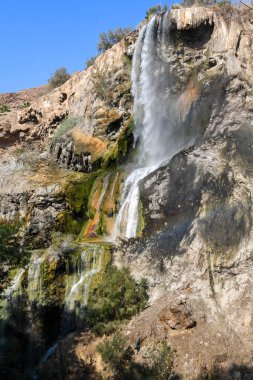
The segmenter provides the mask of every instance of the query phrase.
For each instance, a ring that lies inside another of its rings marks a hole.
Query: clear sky
[[[132,26],[134,28],[145,16],[146,10],[152,6],[160,3],[159,0],[29,0],[1,0],[1,10],[0,33],[1,37],[0,50],[0,92],[14,92],[22,89],[39,86],[46,83],[51,74],[58,68],[64,66],[71,72],[84,69],[86,60],[91,56],[95,55],[97,51],[96,47],[99,34],[109,29]],[[172,1],[162,1],[163,5]]]

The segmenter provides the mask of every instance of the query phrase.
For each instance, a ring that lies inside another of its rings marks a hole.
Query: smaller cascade
[[[5,346],[8,342],[8,334],[6,334],[6,323],[11,316],[10,313],[10,309],[14,304],[16,309],[16,307],[21,305],[19,305],[19,301],[23,291],[23,283],[25,279],[26,273],[26,269],[22,268],[18,270],[16,275],[8,288],[2,293],[0,303],[0,365],[2,361],[6,350]]]
[[[40,364],[44,363],[56,352],[58,345],[56,342],[55,344],[48,349],[43,356],[40,362]]]
[[[12,298],[17,295],[21,295],[22,293],[22,285],[26,271],[24,268],[20,268],[17,273],[10,286],[6,289],[4,293],[4,297],[8,299]]]
[[[101,245],[92,244],[88,244],[83,247],[82,252],[77,256],[73,256],[67,263],[66,269],[67,273],[66,289],[65,298],[65,311],[70,312],[80,313],[84,308],[87,305],[90,285],[93,277],[96,274],[101,270],[103,261],[104,253],[105,248]]]
[[[104,240],[110,237],[112,233],[115,219],[115,215],[117,214],[117,201],[119,196],[121,184],[122,174],[121,172],[112,172],[98,178],[95,182],[92,189],[91,194],[88,213],[89,219],[84,229],[83,236],[84,240],[98,238]]]
[[[7,318],[8,318],[8,307],[10,302],[15,301],[15,297],[16,298],[22,295],[23,287],[23,282],[25,278],[26,272],[25,268],[20,268],[22,269],[19,269],[16,275],[8,288],[3,292],[2,299],[0,306],[1,310],[0,311],[1,319],[3,320]]]
[[[42,255],[41,257],[37,257],[37,253],[34,254],[36,255],[33,255],[29,265],[28,272],[28,289],[27,289],[29,301],[31,302],[35,301],[38,303],[42,303],[43,295],[43,264],[46,258],[46,255]]]

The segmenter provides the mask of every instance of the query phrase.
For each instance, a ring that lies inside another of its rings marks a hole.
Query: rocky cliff
[[[209,8],[174,9],[151,20],[147,30],[157,30],[153,38],[161,43],[161,58],[156,51],[154,63],[162,63],[162,78],[157,89],[169,91],[170,102],[163,96],[158,98],[160,106],[149,135],[162,123],[159,137],[148,145],[149,141],[141,131],[156,112],[151,103],[152,111],[139,126],[133,108],[130,74],[134,49],[145,47],[145,37],[140,38],[141,31],[134,32],[98,58],[93,66],[83,72],[76,73],[61,87],[32,101],[27,107],[21,109],[10,105],[11,111],[0,114],[1,150],[0,214],[3,221],[22,220],[24,233],[24,244],[31,249],[52,246],[31,264],[25,282],[34,274],[37,284],[28,286],[28,313],[36,328],[46,334],[46,324],[58,318],[68,303],[68,297],[73,296],[80,312],[83,298],[72,290],[68,294],[68,286],[82,282],[85,289],[90,285],[89,276],[105,271],[109,255],[119,268],[127,266],[137,281],[144,276],[149,282],[149,306],[124,326],[124,332],[133,347],[137,338],[141,345],[135,354],[136,363],[143,363],[150,345],[164,340],[177,351],[174,368],[176,374],[184,379],[211,378],[212,374],[229,379],[251,379],[252,375],[252,316],[252,194],[253,189],[252,162],[252,114],[253,110],[252,75],[252,38],[253,20],[250,11],[226,6]],[[104,379],[108,376],[94,347],[101,339],[88,335],[84,331],[63,337],[50,358],[40,365],[54,376],[56,367],[58,379],[80,379],[88,376],[84,369],[94,367]],[[120,232],[137,195],[141,197],[138,206],[136,236],[129,239],[114,239],[109,249],[104,247],[101,262],[89,252],[77,260],[68,261],[74,250],[69,241],[77,238],[87,244],[116,235],[114,224]],[[132,182],[124,179],[136,162],[138,149],[153,150],[163,154],[161,163],[137,178],[140,194],[129,191]],[[127,192],[134,195],[121,214],[119,209]],[[61,242],[56,242],[52,231],[61,231]],[[63,282],[76,272],[80,276],[71,278],[63,290]],[[149,91],[155,82],[143,85],[143,76],[139,82]],[[57,338],[51,331],[46,347]],[[39,294],[44,296],[43,302],[33,305]],[[142,114],[149,99],[142,99]],[[43,273],[36,270],[43,261]],[[137,145],[133,149],[134,134]],[[130,119],[135,116],[135,127]],[[166,128],[172,131],[168,138]],[[84,273],[85,264],[89,271]]]

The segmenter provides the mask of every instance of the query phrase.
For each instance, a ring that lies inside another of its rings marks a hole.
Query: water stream
[[[86,306],[88,301],[89,287],[93,276],[101,270],[103,260],[104,252],[103,246],[99,246],[99,248],[97,244],[85,244],[79,256],[73,256],[72,259],[67,261],[66,270],[67,274],[67,278],[65,300],[65,309],[68,311],[72,311],[78,308]]]

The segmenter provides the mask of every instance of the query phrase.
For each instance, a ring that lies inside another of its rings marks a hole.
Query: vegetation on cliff
[[[102,343],[97,346],[97,350],[100,354],[104,363],[107,365],[111,373],[111,378],[117,380],[167,380],[173,377],[173,373],[174,359],[175,353],[164,340],[154,345],[150,346],[147,352],[146,359],[144,362],[136,363],[134,359],[134,355],[135,353],[133,347],[129,345],[127,338],[120,333],[117,333],[110,338],[106,338]],[[138,343],[135,349],[138,349]]]
[[[132,29],[133,28],[128,27],[126,28],[118,28],[114,30],[110,30],[107,32],[101,33],[99,37],[98,45],[97,46],[99,53],[102,53],[109,49],[115,44],[121,41],[127,34],[131,33]]]
[[[0,278],[7,272],[3,270],[4,267],[9,269],[17,266],[26,264],[29,258],[29,254],[22,245],[21,225],[18,222],[14,223],[9,223],[0,221],[0,267],[1,271]]]
[[[70,77],[70,75],[65,67],[60,67],[62,68],[57,69],[54,73],[48,80],[48,82],[50,89],[53,89],[58,87],[65,83]]]
[[[147,283],[145,279],[143,279],[138,283],[133,279],[128,269],[127,268],[119,269],[110,265],[99,283],[91,291],[89,297],[87,308],[87,317],[88,323],[97,334],[109,334],[117,328],[118,324],[136,314],[145,308],[148,299],[147,288]]]

